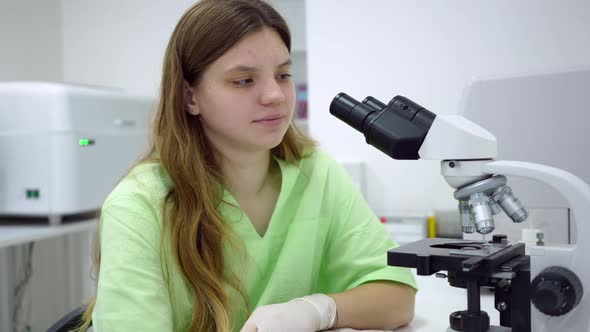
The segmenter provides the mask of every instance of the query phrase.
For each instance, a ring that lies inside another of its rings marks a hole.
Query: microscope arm
[[[582,241],[590,235],[590,229],[587,223],[590,218],[590,187],[583,181],[574,175],[566,171],[559,169],[543,165],[525,162],[507,161],[492,161],[482,166],[482,172],[492,175],[496,174],[517,176],[532,179],[547,184],[557,190],[568,202],[576,223],[575,229],[578,237],[581,241],[578,241],[575,251],[582,253],[586,253],[590,252],[590,242]],[[590,280],[590,275],[580,277],[586,280]]]
[[[581,284],[575,287],[576,296],[582,297],[577,307],[566,315],[560,316],[548,316],[535,309],[531,311],[532,331],[540,332],[565,331],[590,331],[590,321],[587,316],[590,309],[590,297],[584,295],[583,286],[589,287],[587,283],[590,279],[590,268],[587,262],[587,256],[590,251],[590,244],[587,240],[590,231],[588,223],[590,219],[590,186],[574,175],[563,170],[533,163],[508,161],[492,161],[482,165],[482,172],[489,174],[496,174],[509,175],[533,179],[549,185],[558,191],[568,202],[575,221],[575,230],[577,234],[577,241],[576,245],[550,246],[528,246],[531,263],[531,279],[534,287],[536,279],[542,278],[544,269],[557,266],[567,268],[576,275]]]

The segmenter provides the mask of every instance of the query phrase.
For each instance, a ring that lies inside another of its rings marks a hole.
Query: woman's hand
[[[313,332],[328,329],[335,325],[336,317],[336,304],[332,298],[323,294],[315,294],[295,299],[288,302],[263,306],[257,308],[245,323],[240,332]]]

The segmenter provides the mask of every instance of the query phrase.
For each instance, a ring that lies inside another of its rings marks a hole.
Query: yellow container
[[[433,238],[437,237],[437,226],[436,217],[432,214],[427,217],[427,230],[428,238]]]

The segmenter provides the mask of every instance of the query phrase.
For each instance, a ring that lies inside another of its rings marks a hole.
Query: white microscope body
[[[367,142],[393,158],[404,160],[412,159],[441,160],[441,172],[448,184],[457,190],[454,195],[459,202],[462,228],[465,233],[477,232],[486,235],[494,230],[493,216],[502,210],[515,222],[521,222],[527,218],[527,212],[506,184],[506,176],[526,177],[546,184],[557,190],[567,201],[576,221],[576,230],[579,241],[574,245],[546,246],[528,246],[530,261],[530,282],[523,283],[530,286],[530,301],[525,300],[520,304],[524,319],[528,320],[530,303],[530,321],[515,328],[504,326],[489,326],[489,319],[486,327],[469,325],[463,332],[481,331],[492,332],[550,332],[565,331],[590,332],[590,298],[584,295],[584,287],[590,285],[590,266],[584,263],[583,254],[590,252],[590,243],[583,241],[590,233],[587,223],[590,218],[590,186],[574,175],[560,169],[537,164],[512,161],[496,161],[497,151],[496,138],[488,131],[459,115],[436,115],[405,97],[396,96],[387,105],[370,96],[360,102],[342,92],[335,97],[330,106],[331,113],[365,135]],[[428,275],[440,270],[429,263],[442,256],[437,256],[437,245],[430,246],[430,242],[419,241],[390,251],[394,259],[388,261],[388,265],[417,267],[419,274]],[[475,280],[468,289],[468,302],[479,313],[479,286]],[[511,287],[511,292],[520,293],[523,289]],[[463,265],[463,272],[470,272]],[[449,332],[458,330],[449,328]]]
[[[441,160],[441,172],[450,186],[457,189],[495,175],[508,175],[529,178],[547,184],[555,189],[567,200],[576,221],[575,228],[579,239],[585,239],[590,233],[587,222],[590,218],[590,186],[574,175],[560,169],[532,163],[509,161],[495,161],[497,150],[495,137],[482,128],[459,115],[438,115],[435,120],[419,151],[421,159]],[[590,278],[590,266],[585,261],[583,254],[590,252],[590,243],[586,241],[579,241],[574,245],[544,246],[528,246],[531,263],[531,281],[546,268],[554,266],[564,267],[573,272],[587,288]],[[590,331],[590,298],[583,295],[578,305],[568,313],[558,316],[550,316],[543,313],[531,304],[531,330],[537,332],[562,331]],[[510,329],[496,327],[495,331],[510,331]]]

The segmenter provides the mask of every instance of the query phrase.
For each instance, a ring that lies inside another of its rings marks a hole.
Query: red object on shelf
[[[307,87],[307,83],[301,83],[297,84],[296,91],[296,96],[295,119],[307,119],[308,115],[308,104]]]

